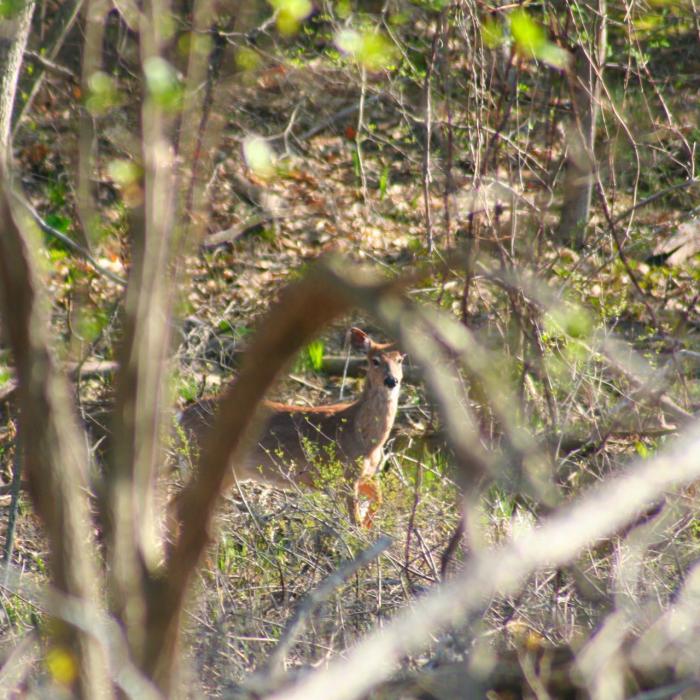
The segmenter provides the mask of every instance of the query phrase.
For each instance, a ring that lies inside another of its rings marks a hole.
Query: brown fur
[[[259,441],[232,470],[238,480],[250,479],[269,482],[282,486],[290,486],[290,481],[312,487],[321,487],[323,479],[322,467],[326,463],[338,463],[342,465],[344,479],[351,485],[349,504],[351,518],[368,526],[381,501],[381,491],[376,477],[383,459],[383,447],[389,436],[396,414],[400,386],[403,375],[402,367],[403,355],[389,346],[375,343],[361,330],[354,328],[350,332],[353,346],[366,352],[368,360],[367,378],[361,395],[355,402],[310,407],[294,406],[268,401],[263,406],[269,412]],[[204,399],[187,407],[181,415],[181,425],[197,444],[201,441],[216,409],[216,399]],[[369,500],[369,508],[363,519],[360,513],[360,496]]]

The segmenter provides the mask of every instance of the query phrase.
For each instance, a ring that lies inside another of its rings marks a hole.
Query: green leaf
[[[520,55],[530,58],[540,60],[553,66],[562,69],[566,67],[571,59],[569,53],[548,40],[545,29],[523,9],[519,9],[512,12],[509,17],[511,34],[515,44],[516,49]]]
[[[322,369],[323,363],[324,348],[325,348],[323,341],[319,340],[315,340],[308,345],[306,349],[306,354],[310,365],[313,370],[318,372]]]
[[[87,310],[84,309],[79,315],[76,322],[76,330],[78,335],[86,342],[93,342],[100,334],[105,327],[108,321],[108,317],[101,311],[93,309]]]
[[[351,56],[369,71],[377,71],[392,68],[398,57],[398,53],[393,43],[382,33],[375,31],[360,32],[350,29],[344,29],[336,33],[335,40],[336,46],[344,53]]]
[[[352,6],[349,0],[338,0],[335,5],[335,11],[338,18],[342,20],[347,18],[351,15],[352,11]]]
[[[71,226],[71,219],[62,215],[54,213],[51,213],[46,216],[45,220],[48,225],[66,235],[69,231]]]
[[[482,40],[487,47],[493,49],[497,48],[504,43],[504,34],[503,23],[492,17],[487,17],[482,21],[481,28]]]
[[[380,199],[383,200],[386,196],[389,178],[389,167],[387,164],[382,170],[380,175],[379,182]]]
[[[549,314],[545,319],[545,326],[548,331],[555,335],[563,333],[571,338],[580,340],[590,337],[593,327],[592,321],[588,313],[581,307],[569,304],[562,303],[560,307],[550,309]]]
[[[107,164],[107,171],[111,179],[118,185],[123,188],[127,187],[138,182],[142,175],[142,168],[136,163],[130,160],[124,159],[114,159]]]
[[[235,63],[238,69],[242,71],[250,71],[255,70],[260,67],[262,63],[260,55],[252,49],[245,47],[240,47],[235,54]]]
[[[643,459],[649,458],[649,451],[647,447],[643,442],[637,441],[635,444],[635,449],[638,455]]]
[[[313,7],[311,0],[270,0],[270,3],[277,13],[276,20],[277,28],[281,35],[289,36],[295,34],[299,29],[301,22],[311,14]]]
[[[269,178],[275,174],[275,155],[273,150],[266,139],[260,136],[255,135],[251,135],[245,138],[243,145],[243,153],[247,165],[254,174],[264,179]]]
[[[361,167],[360,158],[356,148],[352,153],[353,168],[355,176],[359,179],[361,175]]]
[[[546,35],[543,27],[537,22],[524,10],[518,9],[510,14],[510,28],[516,47],[521,54],[531,57],[537,57],[546,43]]]
[[[121,101],[115,82],[110,76],[101,71],[97,71],[88,78],[88,92],[85,104],[89,112],[94,116],[100,116],[106,114],[109,110],[118,105]]]
[[[27,0],[2,0],[0,3],[0,19],[11,19],[13,18],[22,11],[26,4]]]
[[[147,88],[151,97],[156,104],[165,110],[172,111],[179,109],[182,103],[183,95],[183,87],[175,69],[165,59],[156,56],[146,60],[144,64],[144,75]]]
[[[67,188],[64,182],[56,180],[49,183],[47,187],[47,193],[50,204],[54,207],[59,208],[66,204],[66,198]]]
[[[183,380],[183,382],[177,387],[178,394],[181,399],[186,402],[191,402],[197,399],[199,395],[199,390],[200,388],[196,382],[190,380],[188,381]]]

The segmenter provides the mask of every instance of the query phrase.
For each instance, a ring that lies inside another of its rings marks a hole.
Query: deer
[[[350,486],[347,500],[349,515],[353,524],[369,528],[382,502],[382,494],[378,474],[384,460],[384,448],[394,424],[403,374],[404,354],[395,349],[391,343],[382,344],[374,341],[361,329],[353,327],[349,332],[351,346],[367,356],[366,378],[362,392],[355,401],[308,407],[265,401],[263,407],[264,416],[261,436],[256,444],[231,465],[232,481],[254,480],[288,488],[293,484],[322,489],[329,475],[324,472],[327,465],[341,465],[341,480]],[[179,422],[186,436],[197,446],[202,442],[216,410],[217,398],[205,398],[187,406],[180,415]]]

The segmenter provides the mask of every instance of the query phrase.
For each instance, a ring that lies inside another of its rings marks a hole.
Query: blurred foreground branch
[[[655,458],[634,463],[623,475],[614,478],[592,490],[577,502],[565,508],[538,527],[499,548],[474,556],[465,572],[449,583],[417,602],[415,606],[360,643],[341,660],[336,661],[327,670],[313,674],[295,685],[270,696],[276,700],[310,700],[332,697],[336,700],[352,700],[362,696],[394,672],[401,657],[426,647],[436,634],[463,621],[484,609],[494,596],[514,594],[531,574],[541,568],[560,566],[570,562],[582,548],[614,533],[637,516],[641,510],[665,491],[692,482],[700,477],[700,422],[696,422],[673,446]]]
[[[233,477],[230,467],[236,456],[255,436],[256,409],[281,371],[295,355],[328,322],[348,311],[367,295],[373,302],[373,308],[395,295],[408,279],[388,280],[348,266],[343,260],[331,258],[311,268],[302,280],[289,286],[261,324],[247,351],[238,377],[220,400],[217,417],[202,450],[196,472],[179,497],[176,510],[175,539],[168,554],[167,571],[158,582],[160,593],[152,596],[147,627],[148,631],[147,663],[150,670],[161,678],[167,678],[177,644],[177,633],[183,600],[192,574],[211,538],[210,522],[220,494]]]
[[[0,235],[0,302],[4,325],[16,364],[20,413],[19,421],[27,475],[33,502],[45,525],[50,544],[53,579],[59,591],[98,608],[98,574],[93,555],[96,549],[91,530],[87,494],[87,454],[80,436],[65,380],[56,370],[50,348],[50,324],[33,253],[40,248],[14,217],[7,193],[7,183],[0,183],[0,222],[4,223]],[[83,672],[79,674],[82,696],[94,698],[110,696],[102,650],[94,639],[72,628],[53,641],[57,644],[67,644],[72,647]]]
[[[239,375],[219,401],[218,411],[208,437],[204,442],[196,473],[177,499],[173,527],[174,541],[168,553],[166,570],[156,583],[158,591],[150,597],[147,628],[146,669],[160,680],[167,678],[174,659],[183,600],[193,572],[211,538],[210,522],[220,494],[232,481],[231,465],[242,450],[255,438],[256,414],[259,404],[279,374],[301,348],[330,321],[357,306],[374,315],[392,336],[425,367],[425,380],[445,422],[450,444],[456,456],[464,485],[477,483],[484,475],[493,471],[497,458],[487,452],[482,445],[477,424],[444,337],[440,337],[421,308],[404,297],[402,291],[414,278],[408,275],[398,279],[387,279],[349,265],[341,258],[330,257],[314,265],[301,280],[287,287],[259,327],[245,355]]]

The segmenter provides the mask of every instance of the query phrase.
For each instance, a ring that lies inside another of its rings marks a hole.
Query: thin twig
[[[440,559],[440,578],[444,579],[446,575],[448,567],[459,545],[462,541],[465,530],[465,516],[462,515],[448,542],[447,546],[443,552]]]
[[[21,469],[22,465],[21,450],[21,442],[18,435],[15,439],[13,462],[12,480],[10,486],[11,499],[9,511],[7,519],[7,524],[3,554],[3,561],[6,565],[11,562],[12,554],[14,547],[14,541],[19,504],[20,493],[21,489]]]
[[[432,182],[431,160],[432,130],[432,76],[438,48],[440,29],[440,20],[437,18],[433,35],[430,57],[426,70],[424,85],[425,116],[424,121],[425,137],[422,178],[425,218],[427,248],[429,253],[433,253],[434,245],[432,222],[432,213],[430,199],[430,186]]]
[[[334,125],[360,110],[360,101],[355,103],[336,112],[330,117],[316,124],[300,135],[295,138],[299,141],[305,141],[329,127]],[[376,102],[380,99],[380,95],[373,95],[365,98],[364,103],[365,107],[370,104]],[[282,134],[273,138],[281,138],[286,134],[286,130]]]
[[[225,244],[232,244],[237,240],[252,230],[256,228],[272,221],[273,217],[269,214],[254,215],[245,221],[214,233],[207,235],[202,242],[202,248],[207,249],[212,249]]]
[[[39,64],[46,71],[68,79],[78,84],[79,80],[75,73],[65,66],[57,63],[51,60],[35,51],[25,50],[24,55],[31,60]]]
[[[3,697],[19,697],[23,694],[19,687],[37,661],[40,655],[40,647],[38,637],[38,631],[33,629],[15,644],[13,648],[6,657],[0,671],[0,686],[3,690]]]
[[[412,507],[408,522],[405,549],[405,562],[404,571],[408,572],[410,561],[411,542],[413,533],[415,528],[415,522],[417,510],[420,503],[423,478],[423,465],[421,461],[416,462],[416,471],[414,489],[414,495]]]
[[[265,673],[270,676],[278,675],[283,671],[287,655],[296,642],[310,616],[321,605],[358,570],[376,558],[392,544],[392,539],[386,535],[382,535],[372,546],[359,553],[354,559],[344,562],[315,589],[304,598],[287,624],[277,645],[273,650],[268,659]]]
[[[635,211],[658,200],[675,191],[689,188],[695,185],[700,185],[700,179],[696,178],[692,178],[675,184],[658,191],[651,195],[639,201],[616,216],[612,219],[612,223],[616,225],[622,221]]]
[[[35,56],[29,53],[29,57],[39,63],[40,69],[30,76],[26,84],[22,82],[21,89],[26,96],[21,106],[15,113],[12,128],[12,138],[14,139],[25,117],[29,112],[38,93],[43,83],[43,79],[46,71],[59,72],[64,77],[68,77],[64,72],[67,68],[58,65],[54,61],[63,46],[68,35],[73,27],[85,0],[71,0],[59,4],[59,9],[49,30],[42,40],[42,54]],[[70,79],[75,81],[75,77],[71,74]]]
[[[126,287],[126,280],[120,277],[103,266],[83,247],[58,230],[47,223],[33,206],[23,197],[15,196],[15,198],[31,215],[43,231],[56,239],[86,260],[96,271],[122,287]]]
[[[110,661],[111,679],[118,688],[123,691],[124,697],[142,700],[164,700],[162,696],[152,682],[135,665],[131,659],[124,633],[115,619],[108,615],[97,605],[91,602],[71,596],[55,588],[42,587],[32,584],[26,576],[20,577],[17,568],[10,565],[0,565],[0,577],[6,582],[1,585],[3,589],[11,592],[33,608],[68,623],[81,630],[95,640]]]
[[[363,158],[362,149],[362,135],[364,128],[364,111],[367,87],[366,70],[364,66],[361,69],[361,90],[355,139],[356,152],[359,172],[361,180],[361,189],[364,206],[368,207],[368,195],[366,171]]]
[[[96,360],[94,361],[86,361],[79,363],[72,362],[66,363],[62,366],[62,370],[68,373],[71,379],[78,380],[87,378],[104,377],[115,373],[118,368],[118,364],[113,361],[108,361]],[[0,405],[14,396],[18,386],[18,381],[13,375],[8,380],[0,386]]]

